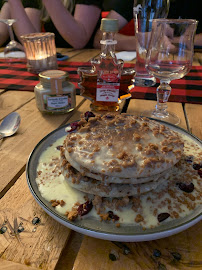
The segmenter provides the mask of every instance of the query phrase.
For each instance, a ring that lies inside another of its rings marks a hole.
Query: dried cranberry
[[[87,201],[84,203],[79,205],[78,210],[77,208],[78,214],[78,215],[83,216],[89,213],[91,210],[93,206],[92,201]]]
[[[201,167],[201,165],[196,163],[194,163],[193,166],[194,170],[199,170]]]
[[[190,156],[185,157],[185,161],[189,163],[192,163],[194,158],[191,154]]]
[[[159,222],[161,222],[168,218],[170,215],[169,213],[162,213],[157,216],[159,217],[157,217]]]
[[[105,118],[106,117],[108,119],[113,119],[115,116],[111,114],[106,114]]]
[[[90,111],[86,111],[88,112],[85,112],[84,117],[85,115],[85,119],[87,122],[90,117],[95,117],[94,113]]]
[[[198,170],[198,175],[199,173],[200,178],[202,178],[202,170]]]
[[[177,182],[176,184],[181,190],[185,192],[190,193],[194,190],[194,184],[193,183],[187,184],[181,182]]]
[[[109,217],[110,218],[117,221],[119,220],[119,217],[112,212],[114,211],[108,211]]]
[[[60,148],[64,146],[60,145],[59,145],[55,148],[58,150],[62,149]]]
[[[75,131],[79,126],[78,122],[74,122],[70,124],[71,129],[67,131],[70,132]]]

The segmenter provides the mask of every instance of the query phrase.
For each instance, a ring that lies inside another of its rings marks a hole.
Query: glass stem
[[[162,81],[161,80],[160,85],[157,89],[157,104],[155,108],[156,108],[156,112],[160,114],[168,114],[167,111],[167,102],[171,92],[171,88],[169,84],[171,82],[169,81]]]
[[[8,25],[8,29],[10,37],[10,40],[12,41],[16,40],[14,38],[13,30],[12,29],[12,25]]]

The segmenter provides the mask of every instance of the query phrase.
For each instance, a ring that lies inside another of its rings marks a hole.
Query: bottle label
[[[113,82],[114,83],[119,81],[119,79],[117,75],[118,74],[110,73],[105,73],[107,74],[103,74],[101,75],[101,79],[107,82]]]
[[[47,111],[62,111],[67,110],[72,107],[71,100],[71,94],[67,94],[63,95],[43,95],[44,105],[44,106]]]
[[[97,82],[96,97],[96,101],[113,102],[118,102],[119,93],[120,83],[113,83]]]

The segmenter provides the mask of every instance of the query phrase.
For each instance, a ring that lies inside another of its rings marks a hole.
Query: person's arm
[[[8,0],[11,16],[14,19],[16,19],[16,23],[14,23],[13,27],[16,35],[20,41],[20,36],[23,35],[36,32],[40,32],[41,30],[40,16],[41,12],[39,9],[33,8],[24,8],[22,4],[21,0]]]
[[[124,51],[122,50],[131,51],[135,51],[135,37],[133,36],[129,36],[118,33],[115,34],[115,39],[117,40],[116,49],[118,51]],[[119,14],[113,10],[111,10],[107,16],[107,18],[118,19],[119,23],[119,30],[125,26],[128,22],[126,19]],[[95,36],[94,40],[94,44],[93,44],[95,48],[100,48],[100,41],[102,37],[102,32],[99,30],[98,30]]]
[[[198,33],[200,34],[196,34],[195,37],[194,41],[194,45],[198,46],[202,46],[202,33]]]
[[[83,48],[89,40],[95,28],[99,18],[101,11],[97,6],[91,5],[77,4],[75,10],[74,16],[72,16],[68,10],[64,6],[62,2],[57,0],[43,0],[43,4],[44,4],[55,26],[62,37],[73,47],[77,49]]]
[[[0,46],[2,46],[7,40],[9,38],[8,27],[5,23],[0,22]],[[10,15],[9,6],[7,2],[5,2],[2,7],[0,13],[0,19],[9,19],[10,17]]]

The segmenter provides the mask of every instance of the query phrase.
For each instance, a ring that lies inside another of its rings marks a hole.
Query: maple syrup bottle
[[[123,60],[117,60],[115,53],[115,46],[118,42],[114,39],[114,35],[118,30],[118,19],[111,19],[105,18],[101,20],[101,26],[100,28],[103,33],[102,36],[102,40],[100,41],[101,45],[101,51],[98,58],[90,60],[97,76],[96,88],[95,95],[91,104],[91,110],[98,111],[119,111],[119,106],[118,101],[120,85],[121,75],[124,63]]]

